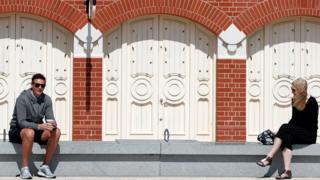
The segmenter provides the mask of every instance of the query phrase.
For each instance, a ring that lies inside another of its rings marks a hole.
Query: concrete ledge
[[[233,143],[228,144],[226,143],[209,143],[193,141],[189,141],[182,142],[176,141],[172,141],[168,143],[161,143],[162,148],[161,150],[161,154],[165,154],[170,155],[168,154],[191,155],[252,155],[264,155],[270,150],[271,146],[263,145],[256,143],[237,144]],[[293,145],[295,155],[306,155],[311,156],[315,155],[316,156],[320,155],[320,144],[315,144],[311,145]]]
[[[123,140],[123,141],[108,142],[98,141],[61,141],[57,149],[57,154],[63,155],[66,154],[70,155],[75,154],[81,154],[85,155],[100,154],[160,154],[160,145],[159,141],[127,141]],[[0,155],[7,154],[21,154],[21,146],[22,145],[8,142],[0,142]],[[45,146],[41,146],[34,142],[33,150],[33,154],[45,154]]]
[[[229,144],[209,143],[193,141],[172,141],[168,142],[158,141],[135,141],[121,140],[113,142],[96,142],[79,141],[61,142],[51,165],[52,170],[59,176],[133,176],[154,177],[163,176],[170,177],[174,176],[225,177],[267,177],[272,176],[283,169],[283,167],[281,155],[277,155],[274,160],[272,166],[265,168],[258,167],[255,162],[264,156],[270,150],[271,146],[265,146],[257,143],[237,144]],[[306,146],[302,145],[294,146],[293,171],[295,177],[320,177],[320,144]],[[0,166],[5,168],[0,168],[0,176],[13,176],[19,172],[21,155],[21,145],[7,142],[0,142]],[[34,144],[30,167],[32,172],[36,173],[41,163],[45,149],[37,144]]]

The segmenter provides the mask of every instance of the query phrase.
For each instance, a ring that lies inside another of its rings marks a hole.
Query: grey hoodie
[[[54,116],[52,106],[52,102],[51,98],[47,95],[43,93],[39,97],[35,97],[31,89],[27,90],[24,90],[19,96],[16,101],[12,118],[10,125],[10,129],[15,128],[20,128],[18,129],[27,128],[31,128],[36,130],[40,130],[38,128],[38,124],[42,124],[43,122],[43,118],[48,119],[54,119]]]

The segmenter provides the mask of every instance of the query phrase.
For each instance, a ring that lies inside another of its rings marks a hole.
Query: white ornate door
[[[0,78],[1,85],[0,92],[3,92],[3,98],[0,94],[0,104],[1,118],[6,120],[2,123],[0,128],[4,129],[8,132],[9,128],[9,124],[13,111],[15,100],[22,90],[30,88],[32,75],[36,73],[41,73],[45,75],[47,79],[47,85],[45,92],[51,96],[53,103],[55,116],[62,131],[62,140],[70,140],[71,102],[71,96],[70,92],[71,86],[71,53],[72,37],[69,33],[50,21],[35,17],[16,14],[0,17],[1,28],[4,28],[0,36],[0,46],[3,46],[4,51],[0,52],[0,57],[4,62],[0,64],[1,69]]]
[[[122,126],[124,134],[123,138],[134,139],[156,139],[158,136],[158,91],[158,74],[157,70],[158,62],[157,53],[158,46],[157,42],[158,28],[158,22],[156,17],[153,16],[139,20],[129,21],[124,27],[125,38],[127,41],[126,52],[124,55],[125,59],[122,71],[123,76],[126,80],[123,86],[125,90],[126,100],[124,110],[126,110],[124,121],[124,126]]]
[[[112,30],[105,36],[104,49],[105,54],[104,63],[104,99],[103,103],[104,109],[103,114],[104,120],[103,124],[104,140],[125,139],[162,139],[165,129],[169,129],[170,139],[196,139],[209,141],[213,140],[213,95],[213,69],[215,57],[214,38],[202,28],[188,21],[166,16],[155,15],[131,20]],[[199,38],[203,38],[202,42],[198,41]],[[195,109],[190,109],[191,105]]]
[[[247,119],[248,129],[247,136],[249,141],[256,141],[256,135],[260,132],[266,129],[271,129],[277,131],[281,124],[288,122],[291,117],[291,100],[292,96],[291,89],[291,82],[298,77],[302,77],[307,79],[309,93],[314,96],[320,101],[320,87],[319,74],[317,71],[320,67],[316,60],[317,53],[320,49],[320,45],[317,36],[320,32],[318,20],[309,18],[288,18],[288,19],[270,24],[250,37],[248,42],[248,68],[247,72],[248,76],[247,83],[248,91],[247,95],[248,113]]]
[[[0,16],[0,118],[1,116],[0,124],[0,136],[2,140],[3,135],[8,133],[10,121],[12,115],[14,103],[14,96],[15,86],[12,86],[12,82],[14,82],[14,71],[12,71],[15,64],[15,43],[14,39],[15,35],[15,20],[14,16],[7,15],[5,16]]]
[[[49,23],[48,33],[47,34],[48,38],[47,43],[47,61],[46,65],[47,69],[46,75],[50,83],[48,88],[48,92],[52,99],[54,112],[61,132],[61,140],[72,140],[71,127],[72,129],[72,74],[73,64],[72,60],[73,38],[72,34],[63,28],[53,23]]]
[[[315,97],[319,105],[320,102],[320,71],[319,73],[320,67],[319,59],[320,51],[320,18],[301,18],[301,72],[301,76],[308,81],[308,93]],[[317,142],[320,143],[320,130],[318,130],[318,135]],[[318,117],[318,128],[320,128],[320,117]]]
[[[159,50],[159,85],[162,89],[159,93],[159,99],[160,105],[159,114],[160,126],[159,130],[163,133],[165,129],[168,129],[170,136],[175,139],[190,139],[191,135],[189,131],[190,124],[189,111],[189,88],[190,73],[188,72],[190,64],[189,58],[190,56],[190,23],[166,17],[160,17],[160,37],[159,41],[160,45]]]
[[[47,26],[46,22],[40,19],[36,19],[28,17],[17,15],[16,18],[16,32],[15,43],[16,45],[15,50],[16,58],[15,71],[15,80],[16,84],[15,95],[18,96],[22,90],[30,88],[31,82],[31,76],[36,72],[40,73],[45,74],[46,70],[46,64],[47,60],[46,53],[46,38]]]
[[[266,38],[266,44],[270,44],[268,59],[270,59],[269,68],[271,69],[271,73],[269,77],[270,85],[271,88],[266,89],[266,95],[273,98],[269,99],[270,105],[268,109],[270,111],[266,111],[266,119],[270,120],[266,122],[266,126],[273,127],[277,129],[284,123],[288,121],[291,117],[291,100],[292,96],[291,89],[291,82],[295,79],[300,76],[300,67],[301,61],[299,49],[300,29],[300,24],[298,20],[293,19],[289,19],[289,20],[278,23],[273,24],[266,28],[266,32],[269,36],[269,38]]]
[[[189,106],[190,114],[190,129],[191,139],[195,139],[201,141],[210,141],[214,140],[215,136],[215,81],[216,83],[215,75],[216,43],[215,39],[210,34],[207,30],[197,24],[194,28],[194,30],[191,26],[191,39],[190,50],[191,59],[189,68],[190,76],[190,85],[189,83],[190,91],[190,96],[189,100],[190,108]]]

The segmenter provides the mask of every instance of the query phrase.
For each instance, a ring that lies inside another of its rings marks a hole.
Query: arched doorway
[[[309,93],[313,96],[320,102],[320,77],[319,73],[320,65],[319,61],[320,43],[320,20],[316,18],[300,17],[293,17],[271,23],[253,34],[248,41],[247,92],[247,141],[256,141],[256,135],[263,130],[270,129],[277,131],[281,124],[289,121],[291,117],[291,82],[298,77],[304,77],[308,82],[308,87]]]
[[[53,22],[43,18],[22,14],[7,14],[0,16],[0,112],[1,122],[0,127],[2,136],[4,128],[8,132],[11,118],[13,111],[15,100],[22,90],[30,88],[31,79],[32,75],[39,72],[44,74],[47,78],[47,86],[44,92],[50,95],[52,99],[55,116],[62,131],[62,140],[71,140],[70,127],[72,109],[71,104],[71,99],[72,93],[70,92],[72,80],[72,49],[73,43],[72,34]]]
[[[169,129],[170,139],[189,139],[207,141],[214,140],[215,118],[214,107],[215,81],[216,37],[200,26],[185,19],[162,15],[154,15],[131,20],[115,28],[104,36],[103,83],[103,140],[126,139],[163,139],[164,130]]]

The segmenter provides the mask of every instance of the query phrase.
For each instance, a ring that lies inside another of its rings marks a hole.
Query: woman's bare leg
[[[267,155],[268,156],[260,160],[264,165],[268,164],[269,162],[267,161],[267,157],[273,158],[274,156],[280,148],[282,143],[282,140],[280,138],[276,137],[274,140],[274,144],[273,144],[272,148]]]
[[[284,166],[285,170],[291,170],[291,166],[292,154],[292,150],[291,150],[287,148],[285,148],[282,152],[284,162]]]

